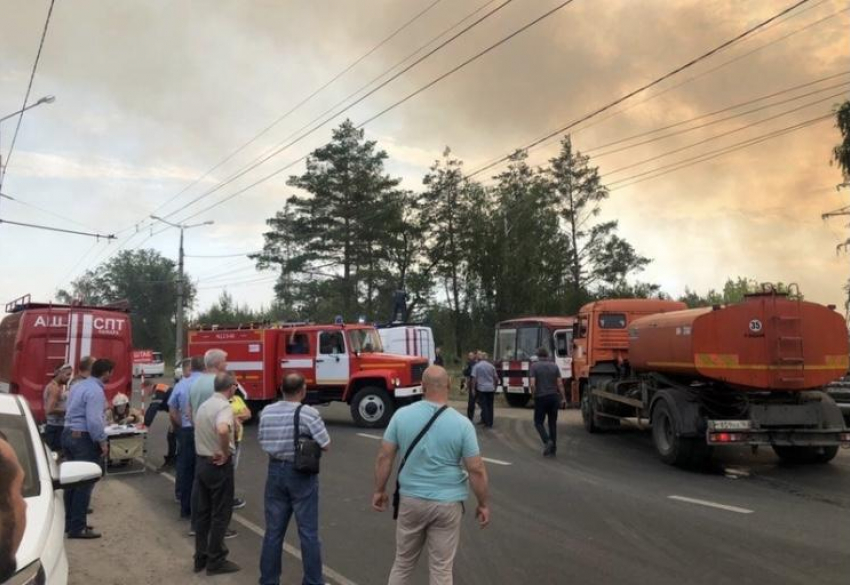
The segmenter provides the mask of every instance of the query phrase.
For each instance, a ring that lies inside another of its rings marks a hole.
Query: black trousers
[[[474,418],[477,400],[476,392],[471,389],[468,380],[465,388],[467,388],[468,396],[467,415],[470,421],[474,422]]]
[[[491,428],[493,427],[494,419],[494,404],[495,392],[475,392],[481,408],[481,418],[482,422],[486,427]]]
[[[546,444],[551,440],[554,445],[556,443],[558,410],[560,406],[560,396],[557,394],[551,394],[534,398],[534,421],[535,427],[543,443]],[[548,435],[544,423],[545,418],[548,418]]]
[[[223,541],[231,519],[234,494],[234,471],[232,459],[220,466],[213,464],[209,458],[198,456],[195,467],[195,478],[192,493],[192,520],[196,531],[195,554],[195,562],[206,561],[207,567],[215,567],[225,560],[229,552]]]

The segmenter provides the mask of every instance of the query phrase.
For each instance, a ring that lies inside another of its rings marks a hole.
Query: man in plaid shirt
[[[261,585],[278,585],[280,580],[283,542],[289,520],[294,511],[300,539],[304,575],[303,584],[323,585],[321,550],[321,545],[318,534],[318,475],[304,474],[294,469],[295,444],[296,434],[294,426],[295,411],[306,396],[305,378],[299,374],[290,374],[285,378],[282,388],[282,400],[265,408],[261,413],[258,436],[261,447],[269,456],[269,463],[265,494],[265,511],[266,529],[261,556]],[[311,436],[325,451],[329,448],[330,438],[318,411],[310,406],[302,406],[299,417],[300,435]]]

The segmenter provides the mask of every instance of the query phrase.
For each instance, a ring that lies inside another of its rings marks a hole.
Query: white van
[[[429,360],[429,365],[433,364],[436,353],[433,333],[430,327],[419,325],[392,325],[388,326],[379,326],[377,330],[381,339],[384,353],[424,357]]]

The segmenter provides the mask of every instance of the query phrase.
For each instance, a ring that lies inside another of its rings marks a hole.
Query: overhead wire
[[[786,40],[799,33],[803,32],[832,19],[850,10],[850,7],[832,13],[820,19],[794,30],[783,36],[772,40],[751,50],[720,63],[716,66],[686,78],[641,100],[633,102],[594,120],[571,129],[572,134],[577,134],[599,125],[634,108],[654,100],[670,92],[730,65],[778,43]],[[765,31],[798,17],[806,12],[823,4],[827,0],[821,0],[813,5],[784,17],[757,31],[751,36],[744,40],[750,40]],[[560,136],[547,135],[546,139],[527,149],[528,153],[551,143]],[[493,166],[503,163],[508,159],[492,159]]]
[[[207,177],[228,162],[245,149],[254,143],[287,118],[349,72],[411,25],[437,6],[443,0],[434,0],[424,8],[363,54],[334,75],[327,81],[293,106],[256,134],[185,187],[166,201],[158,206],[152,213],[154,214],[161,210]]]
[[[41,36],[37,53],[34,61],[29,80],[23,103],[22,110],[19,115],[7,157],[4,165],[0,166],[0,188],[1,188],[12,157],[27,105],[36,73],[40,60],[44,44],[53,11],[55,0],[50,0],[50,3]]]
[[[611,192],[648,180],[722,156],[791,133],[831,119],[834,115],[831,113],[814,118],[752,138],[689,158],[664,165],[615,181],[606,184]]]
[[[504,0],[504,1],[432,49],[361,96],[338,112],[333,114],[270,153],[258,161],[249,165],[216,186],[202,193],[173,212],[169,213],[167,217],[171,217],[185,210],[196,203],[217,192],[224,187],[270,160],[314,133],[336,118],[362,102],[449,45],[453,42],[497,13],[515,0]],[[267,180],[279,174],[291,166],[290,165],[267,176]],[[574,0],[567,0],[558,7],[559,10]],[[189,217],[196,217],[197,213]]]
[[[509,154],[505,155],[494,161],[485,165],[466,175],[467,179],[474,177],[502,162],[509,160],[515,151],[521,150],[525,151],[545,141],[562,134],[580,124],[608,111],[633,97],[654,87],[720,52],[810,1],[811,0],[798,0],[798,1],[766,19],[752,26],[735,36],[649,82],[634,89],[606,104],[523,146],[512,150]]]
[[[358,124],[358,129],[362,127],[428,89],[508,41],[562,9],[571,4],[575,0],[566,0],[559,4],[480,52],[394,103],[377,114]],[[401,74],[423,60],[460,35],[506,4],[505,2],[486,15],[445,42],[397,74],[367,93],[338,113],[322,122],[288,143],[267,157],[263,162],[269,159],[308,136],[345,111],[356,105]],[[263,177],[247,186],[208,206],[180,220],[187,221],[215,208],[230,200],[267,181],[306,159],[310,155],[304,155]],[[239,177],[259,166],[259,164],[242,172]]]
[[[781,112],[706,138],[672,150],[655,155],[649,158],[633,162],[605,173],[606,176],[616,174],[654,161],[704,144],[754,127],[790,114],[795,113],[800,111],[844,95],[844,92],[840,92]],[[630,147],[625,147],[621,150],[628,148],[641,146],[644,143],[639,143]]]

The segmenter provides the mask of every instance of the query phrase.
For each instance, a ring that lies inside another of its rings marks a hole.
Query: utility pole
[[[175,367],[179,367],[180,363],[183,358],[183,336],[184,314],[184,296],[185,292],[184,281],[184,232],[185,230],[208,225],[211,225],[215,222],[210,221],[194,224],[175,224],[157,216],[151,215],[151,219],[158,221],[180,230],[178,260],[177,301],[176,324],[175,363]]]

